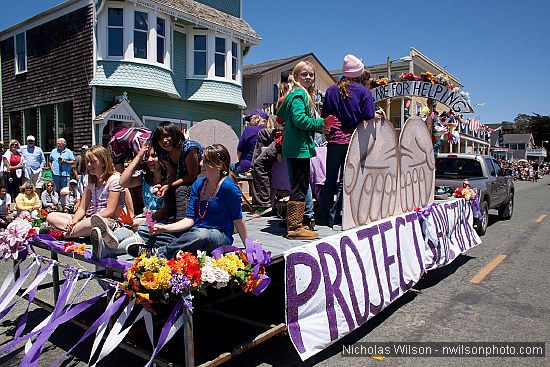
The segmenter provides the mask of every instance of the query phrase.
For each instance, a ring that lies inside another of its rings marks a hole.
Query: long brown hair
[[[363,80],[363,76],[352,78],[342,76],[338,82],[337,85],[340,93],[343,98],[346,99],[349,97],[349,87],[350,83],[354,82],[357,83],[362,84]]]
[[[106,182],[115,172],[113,161],[110,153],[108,149],[101,145],[94,145],[85,152],[85,158],[87,161],[91,159],[97,159],[100,165],[102,165],[104,171],[100,181]],[[86,172],[88,175],[88,181],[95,185],[99,182],[96,176],[89,174],[87,166],[86,168]]]
[[[214,166],[221,166],[221,171],[220,173],[222,177],[228,176],[236,183],[237,181],[235,175],[231,172],[230,167],[231,160],[230,155],[227,149],[221,144],[214,144],[206,147],[203,151],[202,159],[206,162],[210,163]]]

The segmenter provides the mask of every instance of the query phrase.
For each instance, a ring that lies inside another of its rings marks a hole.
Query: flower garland
[[[120,285],[123,292],[132,298],[136,298],[136,302],[141,305],[148,311],[155,314],[154,303],[166,303],[170,299],[170,295],[183,296],[185,306],[192,311],[192,299],[191,292],[196,290],[204,295],[209,287],[217,289],[232,285],[240,287],[244,292],[260,293],[270,281],[266,274],[265,267],[270,261],[270,253],[266,257],[267,261],[262,264],[258,264],[247,256],[242,250],[231,248],[232,251],[224,253],[218,257],[207,256],[205,252],[199,250],[196,256],[189,252],[180,251],[174,259],[167,260],[156,256],[148,256],[144,254],[134,260],[134,264],[124,273],[125,281]]]

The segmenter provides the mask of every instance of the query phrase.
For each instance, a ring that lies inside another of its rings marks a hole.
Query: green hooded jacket
[[[321,131],[324,126],[323,119],[311,117],[308,100],[307,92],[302,88],[295,88],[283,101],[277,112],[277,116],[285,120],[284,134],[282,152],[284,158],[310,158],[316,156],[314,140],[314,133]]]

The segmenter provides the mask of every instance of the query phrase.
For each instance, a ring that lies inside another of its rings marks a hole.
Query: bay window
[[[226,42],[225,38],[215,37],[215,76],[220,77],[225,77],[225,70],[226,50]]]
[[[237,43],[233,42],[232,43],[232,79],[236,81],[237,79],[238,57],[238,50]]]
[[[147,59],[147,52],[148,26],[148,14],[144,12],[135,11],[134,16],[134,57],[136,58]]]
[[[157,32],[157,62],[160,63],[164,63],[165,57],[166,35],[166,23],[164,19],[160,18],[157,17],[156,34]]]
[[[194,46],[193,50],[194,62],[194,76],[207,76],[207,35],[194,35]]]
[[[108,11],[107,41],[108,47],[108,56],[123,56],[123,33],[124,29],[123,24],[123,8],[109,8]]]
[[[239,41],[231,36],[212,30],[201,28],[192,28],[187,29],[188,51],[188,78],[208,79],[231,82],[240,84],[240,63],[241,61]]]

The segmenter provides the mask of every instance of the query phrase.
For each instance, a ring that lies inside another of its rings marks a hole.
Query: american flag
[[[476,116],[472,119],[469,119],[469,129],[477,132],[481,127],[481,123],[479,117],[480,116]]]

